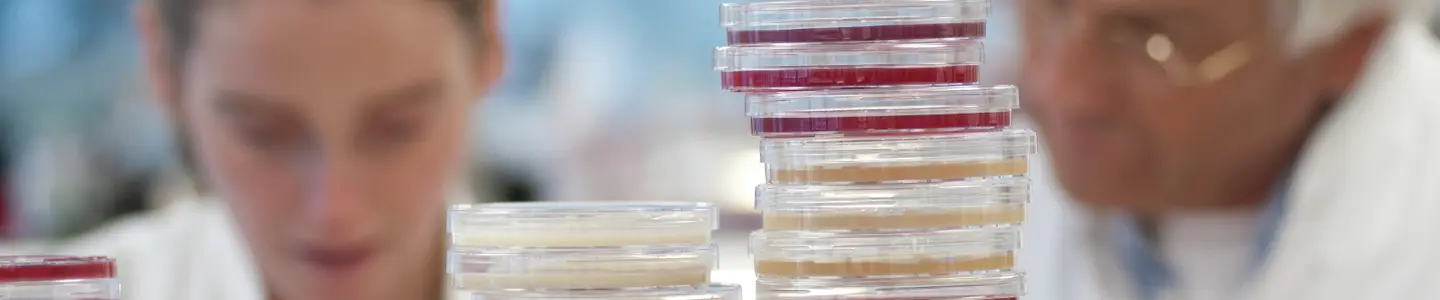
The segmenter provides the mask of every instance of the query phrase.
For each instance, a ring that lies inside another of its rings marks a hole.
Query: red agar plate
[[[972,84],[978,82],[979,65],[983,57],[983,45],[975,40],[952,39],[909,43],[838,43],[816,44],[765,44],[719,47],[716,52],[716,69],[722,73],[722,86],[730,90],[748,92],[799,90],[852,87],[871,87],[952,84]]]
[[[1018,108],[1018,93],[1015,86],[944,86],[897,88],[855,89],[747,94],[747,114],[751,120],[752,134],[769,137],[837,133],[847,134],[916,131],[952,131],[1002,128],[1011,125],[1012,111]]]
[[[0,283],[11,282],[23,282],[113,278],[115,274],[115,263],[113,259],[102,257],[39,256],[0,256]]]

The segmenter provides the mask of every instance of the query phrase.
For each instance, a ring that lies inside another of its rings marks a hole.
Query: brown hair
[[[208,0],[154,0],[161,18],[166,37],[168,38],[171,57],[176,63],[171,65],[178,68],[180,59],[186,56],[193,40],[197,28],[195,19],[199,12]],[[436,0],[451,6],[459,22],[457,24],[467,31],[469,37],[478,37],[479,29],[482,16],[482,8],[486,6],[490,0]]]

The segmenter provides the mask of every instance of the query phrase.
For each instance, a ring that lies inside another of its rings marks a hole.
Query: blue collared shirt
[[[1128,274],[1137,288],[1139,299],[1146,300],[1157,300],[1162,292],[1177,285],[1175,272],[1166,264],[1153,244],[1146,239],[1137,220],[1127,217],[1114,228],[1120,264]],[[1288,186],[1288,181],[1283,181],[1273,191],[1260,216],[1256,246],[1252,258],[1254,262],[1249,270],[1252,275],[1256,272],[1260,263],[1267,259],[1281,219],[1286,211],[1285,192]]]

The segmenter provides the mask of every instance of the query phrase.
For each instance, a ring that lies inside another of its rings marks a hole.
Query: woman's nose
[[[313,165],[311,175],[308,179],[305,212],[307,218],[321,226],[340,226],[353,222],[352,218],[363,217],[361,213],[366,197],[362,180],[363,176],[354,163],[341,159],[321,159],[318,163]]]

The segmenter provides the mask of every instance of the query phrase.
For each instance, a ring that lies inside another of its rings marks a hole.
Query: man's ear
[[[1391,22],[1389,16],[1377,16],[1365,20],[1343,34],[1340,38],[1333,41],[1325,50],[1318,53],[1323,62],[1323,78],[1327,90],[1337,93],[1343,93],[1353,88],[1362,75],[1374,50],[1388,31]]]
[[[132,11],[132,19],[142,46],[142,51],[146,73],[157,105],[169,113],[172,118],[177,117],[181,103],[181,91],[179,87],[179,71],[171,54],[170,41],[164,29],[158,6],[154,0],[137,1]]]
[[[478,23],[474,26],[479,26],[474,32],[479,35],[476,39],[476,48],[472,55],[474,65],[472,66],[476,79],[475,85],[477,89],[475,99],[482,99],[485,92],[489,91],[497,82],[505,67],[505,50],[500,28],[501,24],[498,11],[498,0],[478,0]]]

